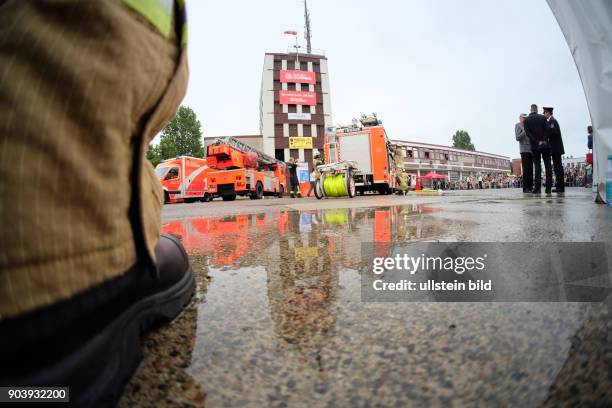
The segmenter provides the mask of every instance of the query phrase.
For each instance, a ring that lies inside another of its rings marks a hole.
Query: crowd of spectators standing
[[[464,177],[460,180],[450,181],[446,179],[440,180],[434,180],[432,183],[432,187],[436,189],[449,190],[460,190],[483,189],[508,188],[517,188],[521,186],[520,177],[504,174],[483,174],[485,175],[469,176]]]
[[[564,170],[564,182],[566,186],[571,187],[587,187],[590,185],[590,181],[589,177],[590,173],[588,167],[578,166],[572,167],[566,166]]]

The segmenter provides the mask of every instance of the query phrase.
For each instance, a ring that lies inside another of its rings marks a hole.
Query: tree
[[[453,136],[453,147],[468,150],[474,151],[476,147],[472,144],[470,136],[468,132],[463,130],[457,130]]]
[[[147,158],[151,163],[155,168],[161,161],[161,155],[159,145],[148,144],[147,154]]]
[[[162,132],[159,145],[157,146],[159,153],[160,159],[166,159],[182,155],[187,155],[195,157],[204,157],[204,150],[202,144],[202,139],[201,124],[197,118],[195,113],[191,108],[184,106],[180,106],[174,118],[170,120]]]

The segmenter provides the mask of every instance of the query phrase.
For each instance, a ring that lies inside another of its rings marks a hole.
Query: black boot
[[[0,323],[0,384],[15,386],[69,386],[70,406],[114,406],[121,395],[123,389],[136,370],[142,358],[140,335],[161,322],[173,320],[190,300],[195,290],[195,280],[185,252],[180,242],[174,237],[162,235],[156,249],[156,271],[138,264],[122,275],[68,299],[13,319],[6,319]]]

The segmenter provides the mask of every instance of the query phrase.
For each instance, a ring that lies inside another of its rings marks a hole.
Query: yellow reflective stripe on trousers
[[[181,47],[185,46],[187,42],[188,34],[188,30],[187,28],[188,26],[186,21],[183,25],[182,35],[181,42]]]
[[[172,27],[172,14],[173,0],[124,0],[125,3],[143,16],[160,31],[161,34],[167,38],[170,38]]]

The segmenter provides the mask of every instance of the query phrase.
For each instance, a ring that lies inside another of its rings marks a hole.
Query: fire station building
[[[404,163],[406,171],[413,176],[420,176],[431,171],[447,176],[450,182],[461,180],[468,176],[506,174],[511,171],[511,162],[509,157],[485,152],[464,150],[452,147],[422,142],[399,140],[393,140],[393,143],[400,145],[404,150]]]
[[[260,132],[262,136],[263,152],[285,162],[291,157],[307,163],[311,167],[313,155],[323,148],[324,130],[332,125],[330,94],[327,58],[318,50],[316,54],[272,53],[265,54],[260,97]]]

